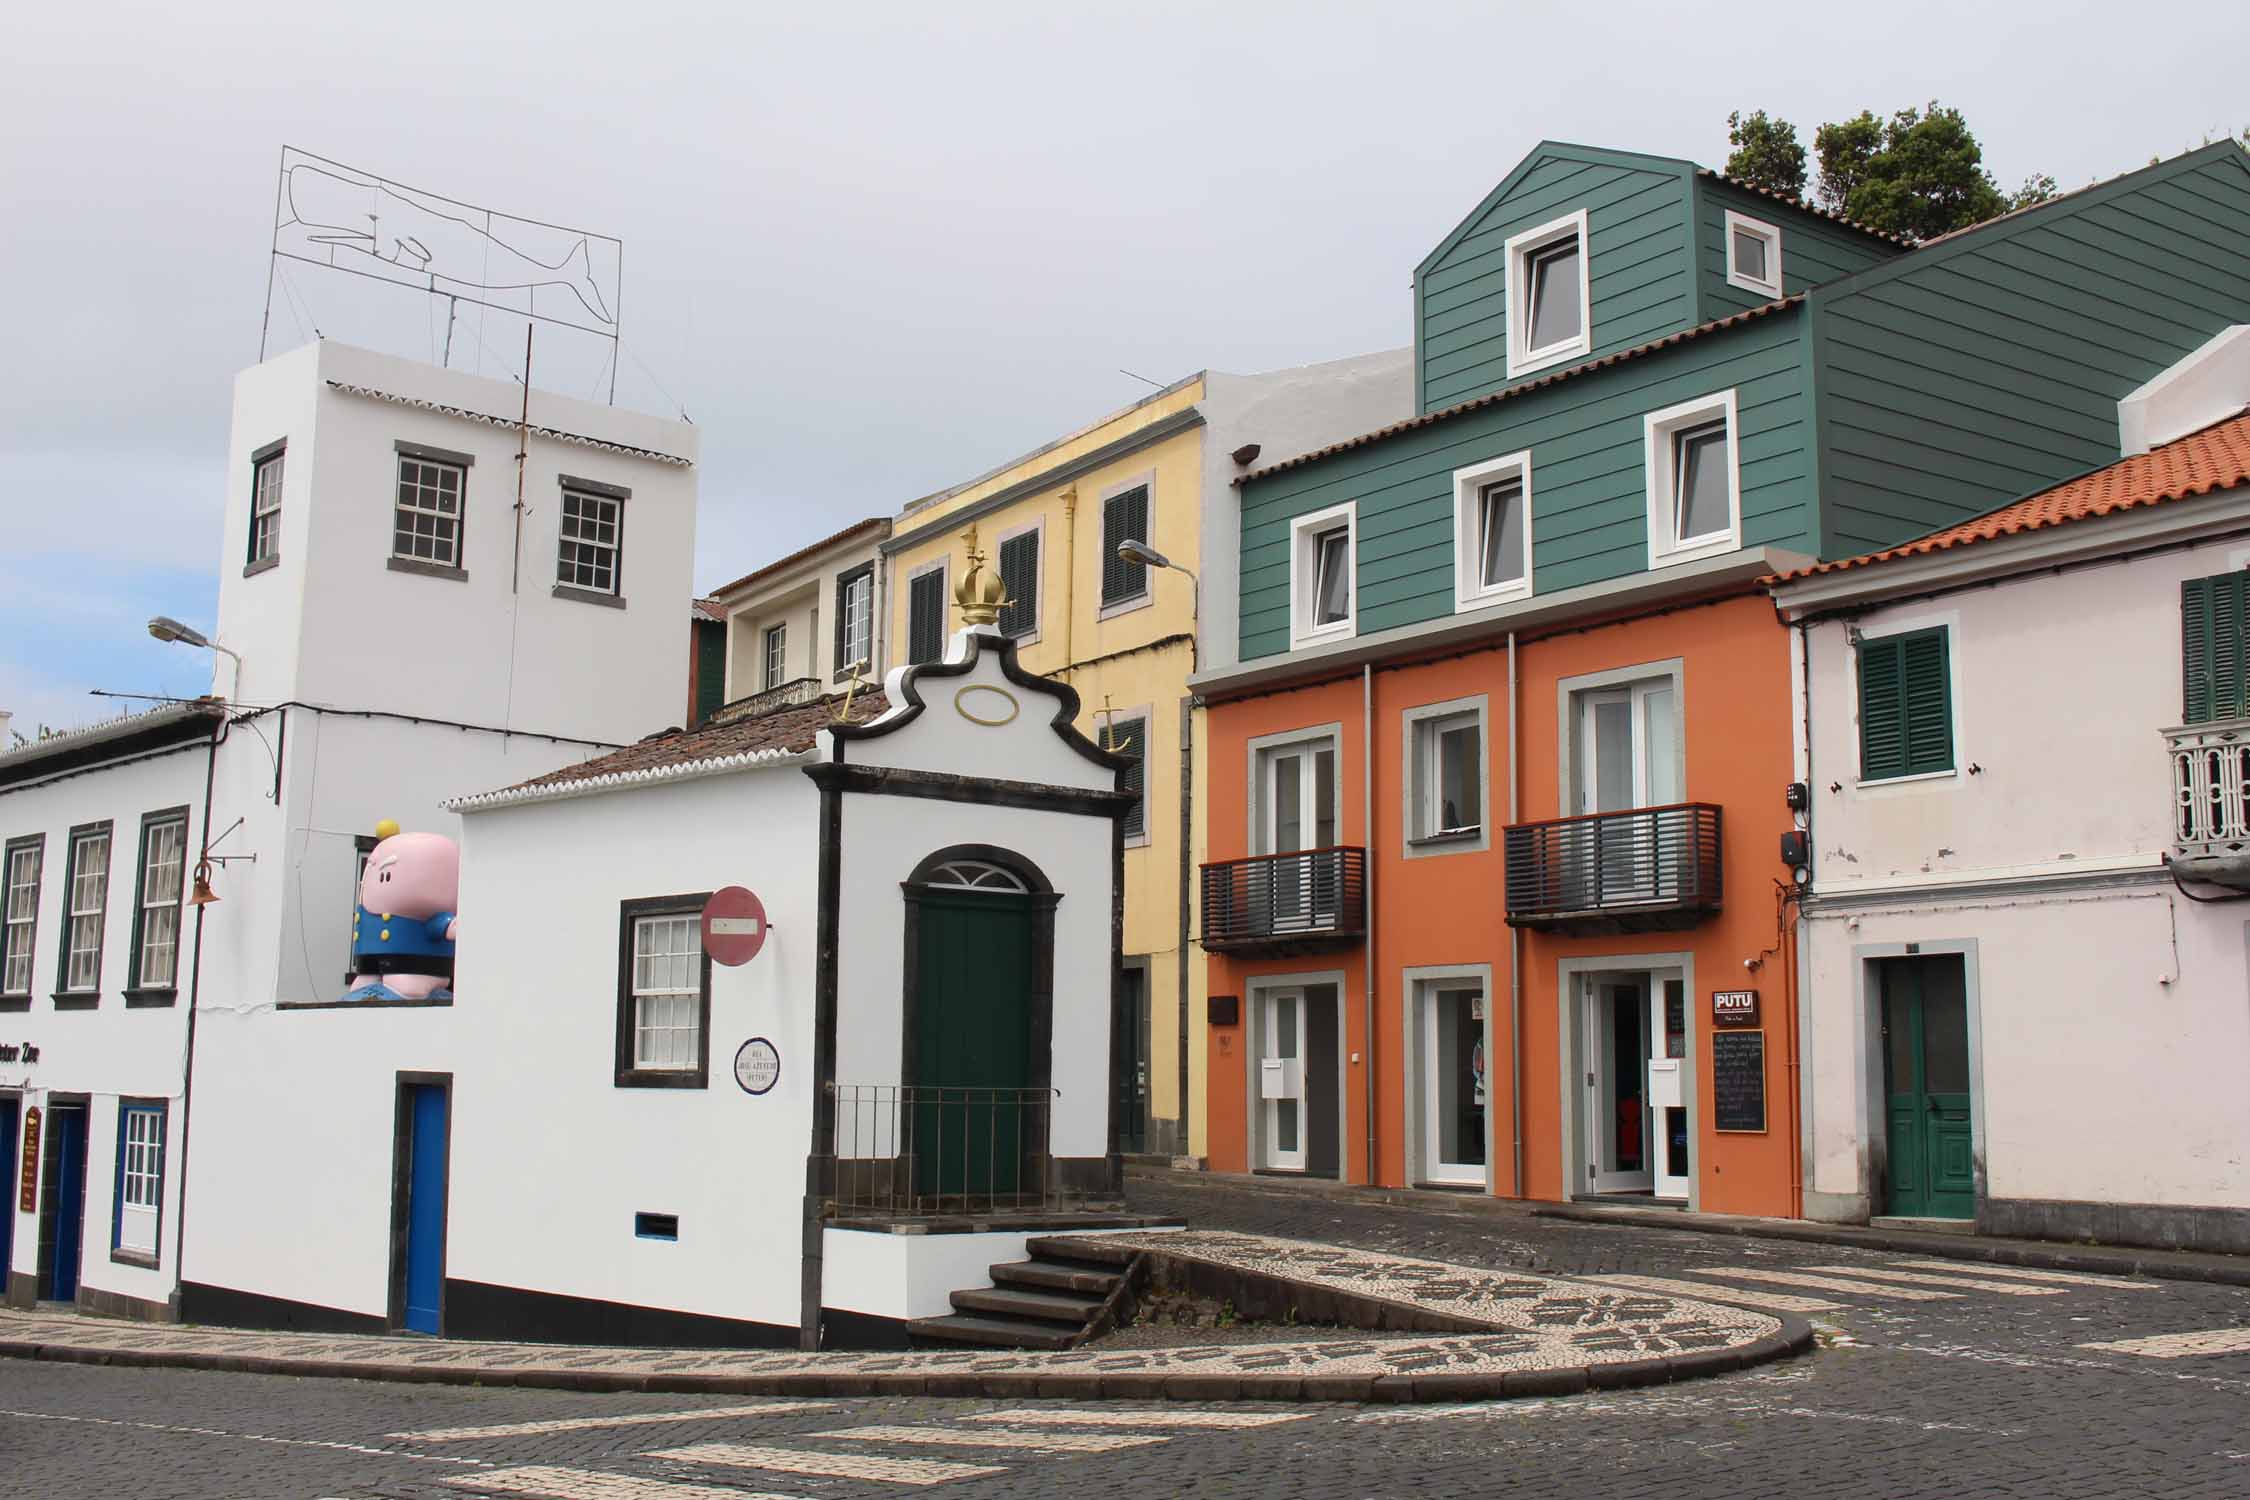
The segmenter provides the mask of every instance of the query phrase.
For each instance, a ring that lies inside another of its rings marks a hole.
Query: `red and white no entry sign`
[[[701,919],[703,949],[712,960],[727,967],[748,963],[761,950],[769,929],[765,909],[756,894],[736,885],[717,890],[706,902]]]

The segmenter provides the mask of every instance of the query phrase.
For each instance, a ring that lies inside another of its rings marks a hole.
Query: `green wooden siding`
[[[1813,293],[1824,556],[1841,556],[1881,548],[1976,515],[2117,458],[2117,400],[2230,324],[2250,321],[2250,166],[2240,148],[2222,143],[1996,225],[1930,246]]]
[[[2250,715],[2250,600],[2250,571],[2238,571],[2182,582],[2182,641],[2183,723],[2196,724]]]
[[[1897,635],[1861,640],[1858,651],[1861,753],[1860,774],[1864,781],[1949,771],[1954,767],[1948,630],[1939,627]]]
[[[1780,232],[1784,295],[1797,295],[1817,286],[1883,263],[1901,253],[1902,248],[1703,175],[1696,178],[1697,257],[1701,300],[1698,322],[1712,321],[1755,306],[1769,299],[1727,283],[1725,214],[1729,210],[1775,226]]]
[[[1809,432],[1801,358],[1801,310],[1790,310],[1590,374],[1524,393],[1305,467],[1250,481],[1242,490],[1241,651],[1246,659],[1288,651],[1289,524],[1292,517],[1349,500],[1357,503],[1358,633],[1364,635],[1454,613],[1452,470],[1526,448],[1532,455],[1533,590],[1545,593],[1637,573],[1647,566],[1647,531],[1643,419],[1646,413],[1730,388],[1737,391],[1744,545],[1779,544],[1810,550],[1813,522]]]
[[[1423,264],[1416,278],[1418,388],[1423,411],[1435,410],[1506,387],[1507,238],[1584,208],[1588,214],[1591,358],[1632,347],[1694,324],[1696,311],[1687,233],[1687,163],[1543,145]]]

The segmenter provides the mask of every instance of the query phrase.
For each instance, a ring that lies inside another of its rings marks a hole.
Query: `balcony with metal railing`
[[[2250,887],[2250,718],[2234,718],[2164,730],[2171,767],[2173,791],[2173,832],[2167,863],[2179,876],[2240,888]]]
[[[1274,956],[1313,952],[1358,944],[1365,935],[1365,852],[1361,847],[1337,846],[1204,864],[1202,868],[1202,943],[1207,951]]]
[[[1687,929],[1715,914],[1721,907],[1720,809],[1714,805],[1689,803],[1513,825],[1504,831],[1506,921],[1512,926],[1568,933],[1614,933]]]

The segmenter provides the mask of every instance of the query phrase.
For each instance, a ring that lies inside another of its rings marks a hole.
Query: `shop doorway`
[[[5,1164],[7,1172],[0,1172],[0,1179],[4,1179],[14,1170],[18,1160],[20,1099],[16,1096],[0,1097],[0,1164]],[[0,1294],[4,1294],[13,1266],[13,1234],[17,1215],[13,1205],[0,1205]],[[14,1183],[7,1180],[6,1186],[13,1189]]]
[[[1893,1217],[1974,1218],[1973,1103],[1964,957],[1960,954],[1876,959],[1885,1065],[1885,1102],[1887,1131],[1885,1212]]]
[[[1329,1177],[1341,1175],[1341,1098],[1339,986],[1333,983],[1278,985],[1258,990],[1253,1016],[1258,1034],[1251,1058],[1256,1137],[1255,1164],[1259,1170]]]
[[[88,1151],[88,1108],[84,1102],[58,1102],[50,1095],[45,1121],[45,1154],[39,1218],[39,1299],[69,1304],[77,1299],[84,1242],[86,1176]]]
[[[1485,987],[1475,980],[1426,980],[1417,986],[1416,1050],[1421,1111],[1418,1181],[1441,1186],[1488,1186]]]
[[[1685,1203],[1691,1195],[1693,1124],[1689,1094],[1690,1060],[1685,975],[1676,969],[1590,973],[1579,981],[1579,1073],[1582,1078],[1583,1193],[1645,1196],[1653,1200]]]

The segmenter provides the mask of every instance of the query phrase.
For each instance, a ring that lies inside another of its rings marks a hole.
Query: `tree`
[[[1806,187],[1807,155],[1791,123],[1770,117],[1761,109],[1746,116],[1737,111],[1728,117],[1731,152],[1725,167],[1726,175],[1786,197],[1802,199]]]
[[[2003,193],[1983,164],[1981,146],[1959,111],[1932,101],[1925,109],[1907,108],[1883,120],[1870,112],[1822,125],[1815,133],[1813,150],[1819,166],[1817,201],[1826,208],[1869,227],[1916,239],[1932,238],[2053,197],[2058,189],[2053,177],[2036,173],[2016,194]],[[1791,125],[1758,112],[1730,115],[1728,174],[1787,196],[1803,196],[1806,155]]]

